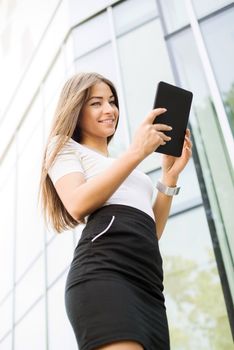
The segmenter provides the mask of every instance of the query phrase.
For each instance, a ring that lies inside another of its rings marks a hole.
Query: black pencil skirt
[[[117,341],[130,340],[140,343],[145,350],[169,350],[169,332],[163,293],[163,280],[162,261],[156,236],[155,221],[146,213],[130,206],[115,204],[100,208],[90,215],[74,253],[73,259],[68,273],[65,290],[65,303],[67,314],[74,331],[77,341],[80,350],[93,350],[98,347]]]

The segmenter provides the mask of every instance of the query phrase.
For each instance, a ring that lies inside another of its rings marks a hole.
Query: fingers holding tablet
[[[192,146],[193,146],[192,142],[190,138],[191,134],[190,130],[187,127],[184,141],[184,146],[191,154],[192,156]]]

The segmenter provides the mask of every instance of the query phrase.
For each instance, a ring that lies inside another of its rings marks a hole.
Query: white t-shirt
[[[107,157],[96,151],[84,145],[82,145],[72,139],[70,139],[63,147],[57,156],[53,164],[50,168],[48,172],[53,184],[64,175],[74,172],[81,172],[87,181],[94,177],[107,168],[117,159],[111,157]],[[103,205],[104,206],[112,204],[119,204],[131,206],[141,210],[148,214],[155,220],[154,214],[152,208],[152,200],[154,188],[150,177],[136,167],[112,195]],[[56,137],[54,137],[49,146],[48,151],[51,152],[56,141]],[[84,218],[86,223],[89,215]]]

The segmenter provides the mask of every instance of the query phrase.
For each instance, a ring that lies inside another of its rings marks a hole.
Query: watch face
[[[167,194],[172,196],[174,193],[175,192],[174,189],[170,188],[167,188],[166,193],[167,191]]]

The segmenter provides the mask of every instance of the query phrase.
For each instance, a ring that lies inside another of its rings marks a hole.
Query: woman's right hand
[[[161,145],[167,144],[166,142],[171,140],[170,136],[165,135],[164,131],[168,131],[172,130],[172,127],[165,124],[152,124],[156,117],[166,112],[166,108],[158,108],[151,111],[143,121],[137,129],[134,134],[132,142],[129,148],[137,152],[141,156],[142,160],[154,151]]]

